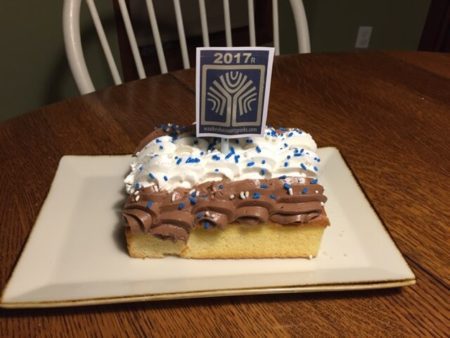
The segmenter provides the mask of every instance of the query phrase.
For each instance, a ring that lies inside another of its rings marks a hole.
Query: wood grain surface
[[[275,61],[269,109],[269,123],[278,126],[299,127],[311,133],[319,145],[339,148],[374,207],[417,277],[417,285],[401,289],[305,294],[292,294],[181,300],[56,309],[12,310],[0,309],[0,337],[104,337],[173,336],[215,337],[234,336],[400,336],[449,336],[449,300],[450,144],[450,55],[434,53],[404,52],[372,52],[367,53],[294,55],[277,57]],[[0,290],[4,288],[47,194],[61,156],[69,154],[129,154],[146,134],[162,123],[190,124],[195,118],[195,93],[194,70],[187,70],[133,82],[48,106],[0,124]]]

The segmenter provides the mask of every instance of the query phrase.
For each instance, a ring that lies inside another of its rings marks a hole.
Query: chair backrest
[[[80,93],[83,94],[96,91],[87,68],[82,48],[80,32],[80,10],[82,0],[65,0],[63,12],[63,27],[66,52],[71,70]],[[87,4],[113,79],[115,84],[121,84],[122,80],[117,67],[95,4],[93,0],[85,0]],[[289,0],[295,21],[299,53],[310,53],[310,43],[308,25],[302,0]],[[138,75],[140,79],[145,78],[146,75],[128,10],[125,0],[117,0]],[[153,0],[145,0],[161,73],[167,73],[167,66],[155,12]],[[173,0],[179,40],[184,69],[189,69],[190,65],[183,22],[180,0]],[[272,0],[272,11],[273,35],[275,54],[279,56],[280,46],[278,9],[278,0]],[[209,40],[205,0],[198,0],[203,43],[205,47],[209,47]],[[232,36],[229,0],[223,0],[226,46],[232,47]],[[255,29],[254,0],[248,0],[248,21],[250,46],[256,46]]]

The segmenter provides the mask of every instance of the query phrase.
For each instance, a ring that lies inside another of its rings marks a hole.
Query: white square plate
[[[61,159],[53,184],[15,269],[3,293],[0,307],[45,307],[126,302],[130,301],[252,294],[367,289],[405,286],[415,283],[415,277],[366,198],[338,150],[334,148],[320,148],[319,152],[322,166],[320,179],[328,199],[326,210],[332,224],[325,231],[318,257],[314,259],[252,259],[230,260],[193,260],[170,257],[162,259],[132,259],[126,253],[120,216],[120,212],[124,199],[123,179],[128,169],[130,156],[66,156]]]

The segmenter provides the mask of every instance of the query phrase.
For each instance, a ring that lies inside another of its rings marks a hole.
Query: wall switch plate
[[[355,44],[355,48],[368,48],[369,46],[371,36],[373,28],[372,26],[359,26],[358,30]]]

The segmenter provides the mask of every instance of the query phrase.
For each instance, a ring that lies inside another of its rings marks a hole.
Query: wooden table
[[[336,146],[340,150],[417,277],[417,285],[400,289],[312,294],[289,294],[167,301],[72,308],[24,310],[0,310],[0,336],[11,337],[52,336],[56,337],[139,336],[289,336],[293,335],[398,336],[449,335],[449,237],[450,207],[450,55],[412,52],[367,53],[281,56],[275,60],[268,123],[280,126],[300,127],[312,133],[319,146]],[[187,124],[194,120],[194,71],[188,70],[129,83],[45,107],[0,125],[0,289],[4,286],[13,269],[48,191],[61,156],[68,154],[124,154],[132,152],[139,141],[155,126],[168,122]]]

